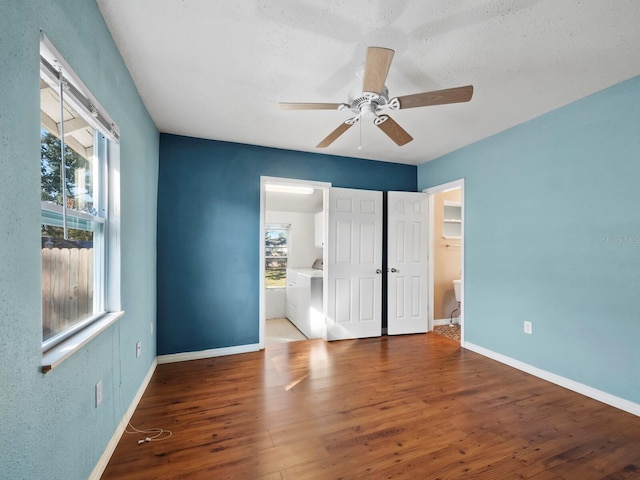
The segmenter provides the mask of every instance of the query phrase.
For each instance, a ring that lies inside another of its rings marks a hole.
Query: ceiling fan
[[[332,143],[363,117],[373,118],[373,123],[377,126],[392,140],[399,146],[409,143],[414,138],[387,114],[382,112],[389,110],[393,111],[410,108],[464,102],[470,101],[474,90],[472,85],[390,98],[385,83],[395,50],[379,47],[368,47],[364,69],[362,93],[354,98],[348,103],[279,103],[279,108],[287,110],[350,110],[357,115],[346,120],[318,144],[316,148],[323,148],[328,146]]]

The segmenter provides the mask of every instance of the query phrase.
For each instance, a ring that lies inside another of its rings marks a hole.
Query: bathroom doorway
[[[429,194],[430,228],[429,256],[432,260],[430,264],[430,303],[429,321],[432,331],[461,343],[464,337],[463,267],[464,209],[464,180],[459,180],[424,190]]]

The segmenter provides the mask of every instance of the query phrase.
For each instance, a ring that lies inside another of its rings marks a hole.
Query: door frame
[[[327,217],[326,213],[328,197],[328,190],[333,185],[329,182],[306,180],[282,177],[260,176],[260,223],[259,246],[259,349],[265,349],[266,308],[265,301],[265,257],[264,240],[266,220],[266,184],[298,185],[311,187],[323,190],[323,206],[325,226],[323,234],[323,258],[326,258],[327,252],[327,231],[326,227]],[[323,316],[326,316],[326,302],[327,280],[326,275],[323,271]]]
[[[465,306],[464,298],[465,284],[464,266],[465,266],[464,256],[465,232],[465,212],[466,206],[465,199],[464,178],[459,179],[422,190],[428,194],[429,222],[429,288],[429,304],[428,311],[429,331],[433,331],[434,313],[433,305],[434,299],[434,246],[435,242],[434,233],[434,206],[433,195],[460,188],[461,192],[461,235],[460,244],[461,278],[460,301],[461,305],[460,318],[461,344],[464,345],[464,328]]]

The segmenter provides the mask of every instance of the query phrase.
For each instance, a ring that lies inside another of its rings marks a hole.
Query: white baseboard
[[[452,322],[450,318],[445,318],[447,319],[434,319],[433,322],[433,326],[439,326],[448,325]],[[459,324],[459,317],[454,317],[453,322],[455,324]]]
[[[260,345],[256,343],[257,344],[251,344],[232,347],[228,347],[191,352],[186,352],[182,353],[161,355],[157,357],[158,364],[162,364],[201,359],[244,353],[252,352],[260,350]]]
[[[88,480],[99,480],[104,472],[113,453],[118,444],[123,433],[124,432],[154,373],[157,365],[157,360],[154,360],[131,403],[107,445],[103,453],[91,474]]]
[[[467,349],[542,379],[586,396],[632,414],[640,417],[640,404],[624,399],[575,381],[541,369],[468,342],[464,342],[463,347]]]

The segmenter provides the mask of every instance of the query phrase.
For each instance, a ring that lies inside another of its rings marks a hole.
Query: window
[[[106,113],[44,36],[40,49],[41,147],[41,237],[42,259],[42,335],[44,352],[54,347],[100,318],[107,312],[108,265],[110,210],[115,201],[109,196],[115,191],[110,184],[117,148],[118,130]]]
[[[289,248],[288,244],[289,238],[289,225],[266,225],[265,230],[265,285],[267,288],[280,287],[286,287],[286,273],[288,253]]]

